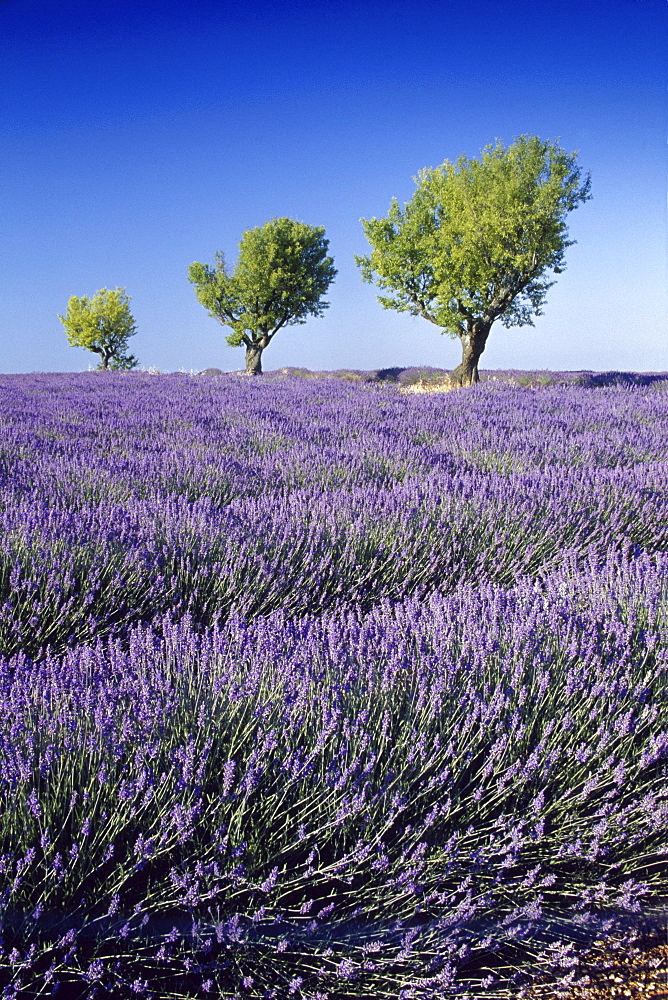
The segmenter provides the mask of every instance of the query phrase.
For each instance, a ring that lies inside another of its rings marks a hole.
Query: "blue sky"
[[[166,371],[243,368],[243,350],[225,345],[225,330],[200,307],[185,273],[191,260],[212,262],[217,249],[232,260],[242,232],[282,214],[325,228],[338,272],[324,317],[280,331],[263,356],[265,370],[291,365],[320,369],[423,365],[451,368],[459,361],[460,345],[423,320],[381,309],[372,286],[362,283],[352,255],[368,251],[359,218],[385,215],[392,197],[408,201],[418,169],[479,152],[488,143],[530,133],[557,140],[591,172],[593,198],[568,218],[573,246],[536,326],[510,330],[494,325],[481,368],[668,370],[666,223],[666,109],[668,4],[663,0],[401,0],[339,0],[335,2],[159,2],[155,0],[0,0],[0,138],[2,245],[0,252],[0,371],[83,371],[96,361],[94,354],[68,346],[57,313],[65,313],[68,297],[120,285],[130,294],[138,332],[130,343],[142,366]]]

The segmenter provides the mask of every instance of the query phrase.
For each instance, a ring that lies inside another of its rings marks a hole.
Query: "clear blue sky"
[[[228,2],[224,0],[0,0],[0,161],[1,165],[0,372],[86,370],[96,356],[68,345],[58,317],[70,297],[117,285],[127,289],[139,331],[130,344],[143,366],[169,371],[243,367],[243,350],[225,345],[225,330],[200,307],[185,273],[192,260],[211,262],[217,249],[233,259],[242,232],[282,214],[325,228],[338,271],[325,317],[281,331],[264,354],[265,370],[292,365],[321,369],[425,364],[449,368],[459,362],[459,346],[427,322],[381,309],[373,287],[362,283],[352,255],[368,250],[359,219],[386,214],[391,198],[410,199],[417,170],[526,132],[560,141],[592,174],[593,199],[569,216],[573,247],[536,327],[510,330],[494,325],[481,368],[667,370],[668,364],[666,277],[667,3],[663,0],[341,0]]]

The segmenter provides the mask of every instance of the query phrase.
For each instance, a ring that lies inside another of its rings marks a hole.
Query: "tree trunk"
[[[480,357],[484,351],[491,324],[476,320],[467,332],[460,336],[462,347],[462,361],[453,371],[450,376],[453,383],[459,387],[471,385],[479,381],[478,364]]]
[[[246,375],[256,375],[262,373],[262,369],[261,360],[263,348],[255,345],[246,347]]]

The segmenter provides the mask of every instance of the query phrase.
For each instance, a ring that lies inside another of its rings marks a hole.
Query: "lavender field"
[[[668,705],[666,697],[668,609],[668,395],[665,382],[641,386],[515,385],[498,378],[458,392],[404,395],[392,384],[302,378],[164,375],[133,373],[0,376],[0,781],[0,985],[3,997],[96,997],[438,1000],[448,997],[519,997],[537,976],[568,984],[578,947],[668,892]]]

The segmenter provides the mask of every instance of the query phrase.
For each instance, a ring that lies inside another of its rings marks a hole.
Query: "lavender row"
[[[602,476],[596,482],[513,479],[437,475],[424,483],[411,481],[378,492],[368,488],[324,493],[306,489],[275,499],[267,511],[254,500],[234,501],[221,511],[207,499],[193,503],[169,498],[122,505],[106,504],[72,513],[22,498],[0,513],[0,641],[5,655],[21,650],[32,655],[99,635],[120,635],[132,624],[168,612],[190,615],[203,626],[234,612],[252,618],[281,608],[298,615],[340,607],[369,607],[381,600],[448,592],[461,583],[495,582],[509,585],[526,576],[539,578],[565,559],[603,558],[609,550],[665,550],[668,531],[657,492],[646,485]]]
[[[406,399],[393,390],[291,381],[260,383],[232,379],[203,382],[189,377],[45,376],[11,382],[3,402],[5,469],[0,494],[0,650],[8,655],[21,649],[31,655],[97,636],[120,635],[132,624],[164,613],[189,614],[203,626],[234,612],[253,617],[282,608],[295,614],[448,591],[459,584],[491,581],[508,585],[525,576],[539,578],[562,560],[636,546],[647,552],[665,551],[668,535],[666,512],[665,401],[649,390],[600,389],[597,394],[562,387],[531,392],[492,384],[466,392],[466,404],[448,397]]]
[[[58,983],[92,998],[96,987],[163,998],[205,996],[299,998],[479,996],[519,989],[521,981],[564,964],[564,943],[555,930],[570,921],[583,934],[601,909],[637,906],[648,892],[665,892],[668,732],[666,698],[666,556],[630,555],[570,566],[511,588],[458,586],[450,595],[381,603],[368,613],[344,611],[294,620],[281,611],[251,622],[237,616],[205,632],[169,619],[131,630],[125,644],[108,639],[33,663],[20,655],[2,662],[2,716],[7,720],[0,752],[0,776],[7,805],[0,819],[3,938],[0,981],[23,996]],[[514,978],[500,971],[504,965],[526,970]]]
[[[496,382],[449,395],[404,397],[393,388],[283,379],[91,374],[0,378],[0,621],[3,815],[0,819],[1,983],[8,995],[46,995],[57,984],[87,999],[102,991],[179,997],[416,998],[517,993],[513,967],[530,974],[571,963],[565,931],[604,932],[614,908],[635,908],[645,894],[665,893],[666,645],[666,397],[646,389],[515,388]]]
[[[323,487],[377,485],[442,469],[487,468],[520,472],[548,466],[625,468],[648,462],[665,462],[666,406],[660,393],[617,388],[589,391],[561,386],[532,391],[493,382],[467,390],[466,404],[451,395],[405,397],[389,386],[362,387],[335,380],[328,382],[226,378],[89,373],[81,375],[0,376],[0,419],[3,435],[2,478],[16,489],[43,496],[50,504],[60,495],[75,504],[96,497],[118,498],[166,493],[195,498],[206,494],[220,504],[234,497],[291,489],[306,483]]]

